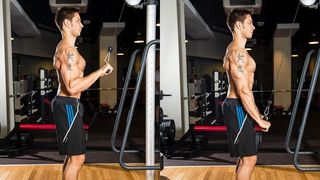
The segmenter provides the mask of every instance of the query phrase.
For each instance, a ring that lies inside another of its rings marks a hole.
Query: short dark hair
[[[55,22],[60,31],[64,30],[63,29],[63,23],[65,19],[67,19],[71,21],[74,16],[74,13],[78,13],[80,12],[79,9],[70,7],[63,7],[59,9],[56,14],[55,18]]]
[[[231,31],[232,33],[234,30],[234,26],[237,21],[239,21],[243,23],[246,17],[246,15],[250,15],[252,14],[249,10],[243,9],[233,9],[229,14],[227,18],[227,24],[229,28]]]

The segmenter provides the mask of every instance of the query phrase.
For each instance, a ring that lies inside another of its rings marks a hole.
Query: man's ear
[[[236,21],[235,26],[236,28],[240,29],[242,27],[242,23],[240,21]]]
[[[70,27],[71,23],[68,19],[66,19],[63,21],[63,25],[66,27]]]

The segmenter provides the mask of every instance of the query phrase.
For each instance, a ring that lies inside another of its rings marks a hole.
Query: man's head
[[[82,27],[83,27],[79,13],[79,10],[75,8],[63,7],[57,11],[55,18],[55,22],[57,26],[61,32],[64,31],[68,30],[69,31],[73,34],[72,35],[76,36],[76,37],[80,35]]]
[[[231,11],[227,19],[227,24],[231,32],[233,33],[237,31],[240,31],[242,35],[246,38],[251,38],[252,36],[253,30],[256,28],[253,26],[253,22],[251,16],[251,12],[245,9],[235,9]]]

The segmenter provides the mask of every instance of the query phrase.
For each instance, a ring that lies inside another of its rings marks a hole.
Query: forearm
[[[98,70],[93,72],[87,76],[83,77],[80,77],[75,79],[71,81],[70,80],[69,87],[69,92],[70,94],[74,94],[82,92],[88,89],[102,74],[101,70],[100,69]]]
[[[257,122],[259,122],[261,120],[260,113],[256,105],[255,106],[254,98],[253,94],[249,91],[243,91],[239,92],[240,99],[244,108],[249,115]]]

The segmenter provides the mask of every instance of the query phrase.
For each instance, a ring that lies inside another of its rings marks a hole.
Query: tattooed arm
[[[82,73],[78,66],[79,56],[78,52],[74,49],[73,48],[69,48],[64,50],[61,54],[61,59],[60,74],[66,89],[71,96],[77,95],[78,94],[87,89],[100,77],[105,75],[107,70],[110,69],[112,72],[112,67],[108,64],[105,65],[101,67],[101,68],[85,77],[82,76]],[[110,74],[111,72],[107,73]]]
[[[250,90],[249,79],[247,72],[246,67],[248,63],[248,56],[246,51],[244,50],[237,50],[229,53],[231,54],[229,61],[230,65],[229,66],[230,75],[232,79],[235,84],[238,96],[239,96],[243,106],[246,111],[262,128],[266,128],[270,126],[270,123],[263,120],[261,118],[260,114],[256,105],[254,101],[254,97],[252,91]]]

